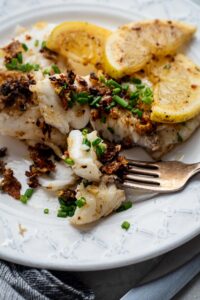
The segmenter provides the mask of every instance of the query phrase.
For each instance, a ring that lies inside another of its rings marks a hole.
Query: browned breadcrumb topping
[[[62,74],[57,78],[56,76],[51,76],[50,79],[51,83],[53,86],[61,101],[62,106],[66,111],[69,107],[69,103],[71,102],[71,99],[73,91],[76,91],[76,86],[74,85],[75,75],[72,71],[69,71],[66,75]]]
[[[35,84],[35,80],[33,78],[30,74],[26,74],[26,75],[19,72],[13,71],[1,71],[0,74],[0,110],[7,109],[9,113],[11,107],[14,110],[22,111],[26,111],[29,105],[32,105],[35,101],[35,95],[30,90],[30,85]]]
[[[45,47],[41,49],[40,48],[40,53],[42,53],[42,54],[45,58],[54,61],[52,62],[57,62],[58,58],[58,54],[55,52]]]
[[[124,171],[124,170],[126,167],[128,163],[126,159],[124,158],[126,157],[120,156],[116,158],[117,159],[111,162],[107,163],[102,167],[101,168],[102,173],[106,173],[108,175],[118,174],[120,172]]]
[[[38,178],[40,175],[47,174],[51,174],[49,173],[55,171],[55,166],[54,162],[50,159],[53,154],[54,156],[53,150],[47,146],[43,144],[37,144],[36,143],[35,147],[30,146],[29,149],[30,157],[33,161],[33,164],[30,166],[29,171],[26,171],[25,174],[28,178],[28,185],[33,188],[35,188],[39,186],[39,182]]]
[[[101,156],[100,160],[103,164],[103,166],[101,168],[101,172],[105,174],[110,175],[116,174],[118,175],[123,171],[126,169],[128,162],[123,156],[119,156],[119,153],[121,149],[121,145],[119,145],[107,144],[106,152]]]
[[[7,45],[7,46],[1,49],[4,51],[5,55],[4,57],[5,63],[10,63],[12,59],[12,58],[16,58],[19,53],[22,52],[23,52],[23,48],[21,43],[17,40],[14,40],[14,41]]]
[[[44,117],[39,117],[41,118],[38,118],[36,122],[36,126],[40,128],[41,129],[43,134],[45,135],[47,134],[49,139],[50,137],[51,139],[52,126],[46,123],[45,122],[43,118]]]
[[[21,183],[18,181],[14,175],[13,171],[9,168],[5,168],[5,163],[4,165],[3,161],[0,161],[0,169],[2,176],[3,174],[3,179],[1,182],[1,190],[6,193],[13,197],[14,198],[18,200],[20,197]]]
[[[145,111],[143,114],[141,119],[138,119],[135,125],[136,132],[140,135],[143,135],[151,133],[153,131],[154,131],[156,125],[151,121],[150,116],[150,112]]]
[[[58,196],[59,197],[63,198],[61,199],[67,202],[70,201],[76,201],[76,192],[74,190],[70,189],[66,189],[59,191]]]

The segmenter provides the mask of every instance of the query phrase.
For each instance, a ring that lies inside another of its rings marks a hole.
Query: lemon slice
[[[200,70],[192,61],[182,54],[178,54],[175,58],[174,62],[170,62],[170,65],[163,65],[163,73],[161,70],[161,66],[159,66],[159,75],[158,82],[154,88],[154,101],[152,107],[151,120],[156,122],[165,123],[177,123],[184,122],[194,117],[200,113]]]
[[[141,22],[131,23],[123,26],[109,36],[106,42],[105,49],[105,64],[107,72],[114,77],[121,77],[124,75],[133,73],[140,70],[151,59],[152,55],[166,55],[174,53],[175,51],[192,37],[196,30],[195,26],[188,25],[180,22],[160,20],[150,20]]]
[[[49,37],[46,44],[48,48],[64,56],[68,59],[75,62],[75,63],[84,65],[91,64],[96,65],[102,63],[104,47],[106,38],[110,35],[110,31],[104,28],[85,22],[79,22],[73,21],[71,22],[64,22],[54,28]]]

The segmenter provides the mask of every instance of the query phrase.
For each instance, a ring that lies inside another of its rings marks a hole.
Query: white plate
[[[200,190],[199,177],[196,177],[187,187],[184,191],[172,195],[158,196],[146,202],[137,203],[129,210],[106,218],[97,223],[79,230],[70,226],[67,219],[57,218],[55,214],[58,203],[55,199],[41,191],[36,192],[27,206],[22,204],[6,195],[0,194],[0,258],[25,265],[63,270],[94,270],[112,268],[142,261],[168,251],[189,240],[200,232]],[[45,20],[58,23],[64,20],[87,20],[111,28],[115,28],[121,24],[144,17],[150,17],[175,18],[194,23],[200,28],[199,13],[199,7],[187,1],[172,0],[168,1],[154,1],[144,0],[125,3],[126,11],[119,7],[120,1],[116,2],[115,9],[109,1],[108,5],[98,4],[94,1],[89,5],[85,2],[45,7],[35,8],[9,18],[0,19],[0,30],[1,42],[10,36],[17,24],[28,26],[39,20]],[[27,161],[25,157],[25,146],[17,141],[1,137],[0,146],[8,146],[9,152],[8,160],[20,179],[25,182],[24,171],[27,166]],[[167,158],[174,159],[182,159],[187,162],[200,161],[200,131],[198,131],[189,141],[170,153]],[[200,63],[200,41],[199,33],[189,50],[189,54],[195,61]],[[131,223],[131,227],[129,231],[122,230],[120,225],[125,219]],[[135,149],[132,154],[136,157],[146,157],[141,150]],[[47,206],[50,210],[50,215],[44,215],[43,210]],[[26,232],[20,234],[20,228]],[[133,193],[132,198],[136,197]]]

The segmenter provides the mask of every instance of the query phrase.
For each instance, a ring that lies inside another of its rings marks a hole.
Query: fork
[[[138,189],[142,189],[148,191],[152,191],[162,193],[174,192],[182,189],[186,184],[191,177],[200,172],[200,163],[186,164],[178,161],[162,162],[148,162],[132,160],[128,159],[128,167],[126,171],[124,171],[122,178],[122,186],[127,188]]]

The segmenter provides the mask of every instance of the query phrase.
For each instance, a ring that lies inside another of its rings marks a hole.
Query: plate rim
[[[45,268],[57,270],[70,271],[92,271],[109,269],[114,268],[118,268],[124,266],[141,262],[152,258],[167,252],[174,249],[190,240],[194,237],[200,233],[200,228],[194,228],[193,232],[188,233],[172,244],[167,246],[165,244],[156,251],[153,249],[150,251],[148,256],[145,254],[137,258],[130,258],[126,259],[124,256],[114,261],[103,263],[100,260],[100,263],[96,263],[88,261],[84,264],[80,263],[73,265],[66,261],[66,265],[62,266],[57,260],[54,262],[49,262],[47,267],[47,263],[32,261],[24,256],[22,257],[11,257],[8,252],[7,254],[2,254],[0,249],[0,257],[5,260],[23,265],[34,267]],[[22,19],[21,21],[27,20],[37,12],[38,8],[41,8],[40,15],[42,12],[42,10],[48,9],[57,9],[62,6],[62,9],[71,6],[76,6],[88,8],[88,4],[90,5],[90,9],[98,7],[103,9],[107,9],[108,11],[122,14],[127,13],[129,17],[135,11],[132,8],[131,12],[126,9],[114,6],[112,2],[107,5],[101,3],[92,4],[88,1],[76,2],[69,2],[47,5],[37,5],[33,7],[24,9],[16,12],[4,17],[0,19],[0,25],[4,23],[4,25],[1,29],[1,33],[6,28],[16,25],[16,17],[18,21],[21,17]],[[195,3],[188,0],[184,1],[191,3],[200,10],[200,7]],[[7,19],[12,17],[12,20],[9,20],[9,25],[5,25]],[[144,15],[136,12],[138,17],[139,15],[144,19]],[[28,17],[24,15],[31,13]]]

